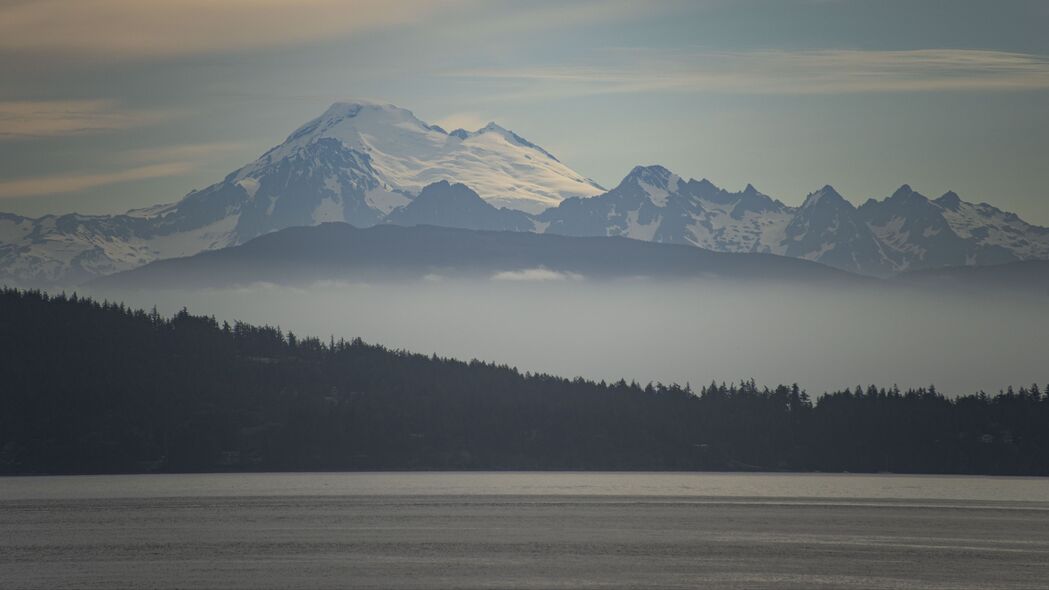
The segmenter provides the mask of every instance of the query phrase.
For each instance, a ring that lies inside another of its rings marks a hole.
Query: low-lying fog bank
[[[265,285],[227,290],[96,292],[92,295],[170,314],[185,306],[193,313],[215,315],[219,320],[274,324],[300,335],[350,337],[422,353],[505,363],[526,370],[610,380],[656,381],[700,384],[754,378],[761,384],[798,383],[813,393],[861,384],[908,387],[934,384],[945,393],[965,393],[1049,381],[1049,299],[938,295],[904,288],[836,289],[797,286],[764,287],[707,281],[660,283],[637,281],[593,282],[555,273],[509,273],[489,281],[424,280],[381,284],[315,284],[306,289]]]

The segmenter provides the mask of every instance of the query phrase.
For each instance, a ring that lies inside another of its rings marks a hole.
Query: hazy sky
[[[1049,2],[1042,0],[731,0],[570,2],[285,0],[0,0],[0,210],[36,215],[46,212],[111,212],[173,200],[216,181],[255,157],[336,100],[357,97],[390,101],[442,126],[476,128],[493,119],[546,148],[572,167],[610,188],[636,164],[660,163],[686,177],[704,177],[735,191],[748,183],[792,205],[828,182],[854,202],[887,195],[904,182],[933,198],[952,188],[967,200],[990,202],[1044,226],[1049,223]]]

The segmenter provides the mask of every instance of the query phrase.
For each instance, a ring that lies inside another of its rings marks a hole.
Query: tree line
[[[509,366],[415,354],[354,340],[305,338],[273,327],[223,323],[182,310],[171,317],[80,297],[4,288],[0,296],[0,474],[395,469],[575,469],[762,470],[1049,475],[1049,393],[1037,386],[949,397],[931,387],[905,390],[868,387],[827,393],[814,400],[798,386],[759,387],[754,381],[702,386],[598,382],[522,372]]]

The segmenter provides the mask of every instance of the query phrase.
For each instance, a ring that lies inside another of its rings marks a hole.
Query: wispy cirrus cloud
[[[38,138],[123,129],[155,123],[167,119],[172,113],[156,110],[134,110],[122,108],[116,101],[103,99],[87,100],[34,100],[0,101],[0,139]]]
[[[0,199],[34,197],[78,192],[92,188],[126,182],[180,175],[192,170],[192,164],[185,162],[172,162],[139,166],[117,171],[81,174],[60,174],[0,181]]]
[[[641,2],[634,0],[579,0],[547,2],[525,2],[484,0],[476,3],[472,7],[494,9],[494,13],[486,13],[482,10],[473,10],[470,18],[459,19],[448,24],[474,36],[481,34],[486,35],[510,36],[525,33],[560,31],[567,28],[576,28],[622,22],[635,22],[639,19],[679,11],[684,7],[696,8],[702,0],[664,0]]]
[[[213,157],[243,149],[246,145],[238,142],[216,142],[212,143],[180,144],[125,151],[115,154],[114,159],[123,165],[120,169],[88,172],[48,174],[0,181],[0,199],[39,197],[74,193],[103,186],[182,175],[191,171]]]
[[[128,153],[128,159],[135,161],[175,161],[198,162],[203,161],[215,156],[246,149],[248,144],[241,142],[232,142],[222,141],[222,142],[179,144],[140,149]]]
[[[60,53],[64,55],[102,56],[111,59],[138,59],[161,56],[174,56],[291,45],[329,39],[369,30],[422,21],[436,12],[461,4],[460,0],[294,0],[35,0],[30,2],[15,2],[0,6],[0,50]]]
[[[1015,91],[1049,89],[1049,56],[984,50],[934,49],[894,51],[846,50],[716,52],[696,49],[661,50],[655,49],[615,49],[596,53],[588,62],[517,68],[484,68],[450,71],[444,75],[469,79],[514,81],[528,87],[527,96],[651,92],[686,92],[764,94],[833,94],[946,91]]]

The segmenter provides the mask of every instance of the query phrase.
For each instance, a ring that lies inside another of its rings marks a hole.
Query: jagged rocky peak
[[[890,201],[907,201],[920,202],[929,201],[926,197],[915,191],[912,188],[909,184],[903,184],[887,199]]]
[[[507,133],[509,131],[507,129],[501,126],[493,121],[489,121],[486,125],[479,129],[475,132],[479,134],[481,133],[492,132]]]
[[[744,189],[739,195],[739,198],[733,209],[731,214],[734,219],[742,219],[742,216],[749,212],[759,214],[769,211],[779,211],[784,209],[783,204],[756,189],[752,184],[748,183]]]
[[[649,166],[635,166],[631,171],[611,193],[649,201],[657,207],[663,207],[667,205],[672,196],[680,194],[683,183],[681,178],[664,167],[657,165]]]
[[[773,199],[757,190],[753,185],[748,183],[741,193],[731,212],[731,218],[738,220],[742,220],[748,213],[760,215],[772,211],[780,211],[784,209],[782,203]]]
[[[849,208],[854,208],[852,204],[848,201],[830,185],[828,184],[807,196],[801,207],[803,209],[819,206],[843,206]]]
[[[935,200],[937,204],[947,209],[953,210],[957,210],[962,203],[961,198],[953,191],[949,191]]]
[[[644,166],[640,165],[634,167],[628,175],[623,180],[620,184],[620,186],[638,185],[642,183],[647,185],[665,190],[670,190],[675,187],[677,182],[680,178],[675,174],[663,166],[657,165],[650,165]]]
[[[715,185],[707,178],[703,178],[697,181],[693,181],[696,187],[702,189],[700,190],[717,192],[721,189]]]

